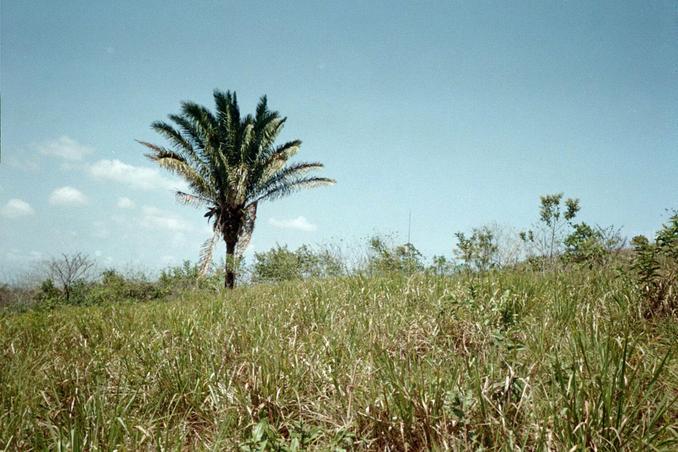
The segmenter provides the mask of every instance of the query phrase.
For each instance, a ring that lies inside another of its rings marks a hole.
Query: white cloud
[[[272,226],[283,229],[293,229],[307,232],[311,232],[317,230],[317,225],[310,223],[304,216],[300,216],[293,219],[284,220],[280,220],[273,218],[270,219],[269,222]]]
[[[81,160],[84,156],[93,152],[92,148],[80,144],[76,141],[67,136],[61,136],[60,138],[47,142],[36,145],[41,154],[61,158],[66,160],[75,161]]]
[[[20,159],[14,156],[9,155],[7,158],[6,162],[9,167],[18,169],[23,171],[30,172],[34,172],[38,171],[39,167],[38,163],[35,156],[27,157]]]
[[[117,207],[123,209],[133,209],[135,206],[135,202],[130,199],[126,197],[120,197],[117,202]]]
[[[20,217],[25,216],[33,215],[35,213],[34,209],[30,205],[30,204],[20,199],[14,198],[9,200],[0,210],[0,214],[4,217],[12,219]]]
[[[93,177],[100,180],[104,180],[113,181],[124,184],[134,188],[145,190],[161,189],[176,190],[186,190],[186,183],[180,180],[170,178],[163,176],[157,168],[141,167],[128,164],[116,159],[112,160],[100,160],[88,167],[88,173]]]
[[[82,192],[75,188],[69,186],[65,186],[56,189],[52,192],[49,198],[49,203],[53,205],[78,206],[86,204],[88,201],[86,196]]]
[[[183,219],[172,213],[164,211],[154,207],[144,206],[142,212],[141,225],[146,228],[151,229],[162,229],[175,232],[179,232],[188,231],[192,229],[191,225]]]

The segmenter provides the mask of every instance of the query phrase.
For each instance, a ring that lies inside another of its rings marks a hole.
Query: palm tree
[[[202,275],[210,268],[214,247],[222,238],[226,245],[225,288],[233,288],[235,284],[235,262],[248,245],[254,227],[258,203],[283,197],[299,189],[336,183],[333,179],[311,176],[309,172],[324,167],[320,162],[287,164],[289,159],[298,152],[302,141],[295,140],[279,145],[274,144],[286,121],[279,113],[268,109],[266,96],[261,97],[254,115],[241,116],[235,92],[214,90],[216,113],[194,102],[182,102],[181,113],[167,116],[176,126],[158,120],[150,127],[169,141],[170,148],[139,141],[152,151],[146,156],[164,168],[182,177],[188,184],[189,192],[177,191],[176,198],[182,203],[206,208],[205,216],[212,225],[214,235],[204,243],[201,249],[199,267]]]

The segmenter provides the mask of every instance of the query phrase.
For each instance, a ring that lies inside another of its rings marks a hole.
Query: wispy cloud
[[[119,208],[124,209],[132,209],[135,207],[135,203],[130,198],[124,197],[120,197],[115,205]]]
[[[82,192],[75,188],[69,186],[66,186],[55,189],[50,195],[49,200],[50,205],[75,206],[81,206],[87,204],[88,200],[86,196]]]
[[[148,190],[160,189],[173,190],[186,190],[186,183],[183,181],[166,177],[161,174],[157,168],[153,168],[130,165],[119,160],[115,159],[113,160],[100,160],[91,165],[87,169],[88,174],[97,180],[112,181],[117,182],[137,189]]]
[[[315,231],[317,228],[316,224],[310,223],[303,215],[293,219],[279,220],[275,218],[271,218],[269,222],[272,226],[283,229],[291,229],[309,232]]]
[[[37,149],[41,154],[60,158],[71,161],[79,161],[83,159],[83,157],[93,152],[92,148],[83,145],[74,140],[69,137],[64,135],[54,140],[36,145]]]
[[[44,256],[43,253],[34,250],[29,252],[22,252],[16,248],[12,248],[12,249],[5,253],[4,257],[9,261],[37,261],[42,260]]]
[[[7,158],[6,162],[9,167],[18,169],[24,171],[31,172],[35,172],[39,169],[39,165],[37,161],[36,156],[30,156],[22,158],[18,158],[10,155]]]
[[[25,216],[34,215],[35,213],[34,209],[30,205],[30,204],[20,199],[13,198],[8,201],[0,210],[0,215],[6,218],[13,219]]]
[[[142,210],[141,225],[146,228],[151,229],[162,229],[174,232],[184,232],[192,229],[190,223],[178,216],[172,213],[164,211],[155,207],[148,206],[144,206]]]

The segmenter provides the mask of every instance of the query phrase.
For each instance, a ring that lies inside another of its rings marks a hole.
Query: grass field
[[[85,307],[64,306],[51,310],[0,314],[0,445],[7,449],[147,449],[286,450],[419,450],[423,449],[558,450],[582,449],[615,450],[675,450],[678,446],[678,323],[675,318],[643,319],[634,285],[611,271],[578,271],[547,274],[511,271],[441,278],[421,275],[373,278],[353,277],[240,288],[222,295],[193,291],[170,300]]]

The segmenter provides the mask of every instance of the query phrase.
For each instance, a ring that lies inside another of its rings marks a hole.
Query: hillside
[[[115,448],[284,449],[370,449],[415,450],[430,448],[473,449],[538,449],[567,450],[572,447],[629,450],[672,449],[678,440],[678,344],[678,325],[673,318],[644,319],[639,313],[639,300],[630,281],[607,272],[577,271],[550,274],[504,271],[480,276],[433,277],[429,276],[330,279],[243,288],[221,295],[193,290],[169,300],[85,307],[62,306],[56,309],[4,315],[0,320],[0,444],[7,449],[81,448],[111,450]]]

